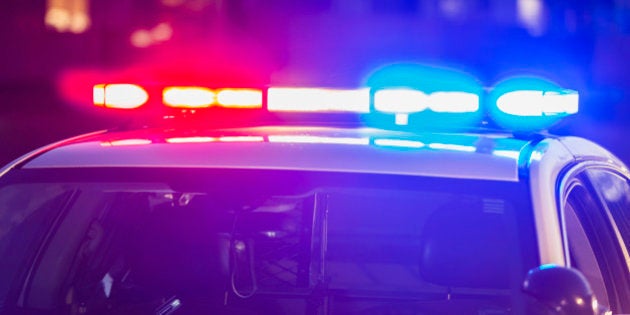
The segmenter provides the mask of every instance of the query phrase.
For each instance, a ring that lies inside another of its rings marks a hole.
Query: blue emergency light
[[[558,84],[542,78],[536,77],[525,76],[521,77],[512,77],[496,84],[488,93],[488,112],[493,121],[502,128],[515,131],[523,131],[540,130],[548,128],[564,118],[577,113],[579,105],[579,95],[577,91],[561,88]]]

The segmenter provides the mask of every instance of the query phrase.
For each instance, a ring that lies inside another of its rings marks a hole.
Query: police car
[[[425,90],[400,84],[356,89],[330,89],[306,87],[233,88],[189,86],[144,86],[132,84],[101,84],[94,87],[94,103],[103,108],[133,116],[158,117],[61,141],[23,156],[0,171],[0,314],[607,314],[630,313],[630,173],[623,163],[597,144],[575,137],[555,137],[540,130],[577,111],[578,93],[548,83],[523,86],[529,79],[480,90]]]

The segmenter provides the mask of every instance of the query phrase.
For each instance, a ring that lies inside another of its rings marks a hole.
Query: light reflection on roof
[[[150,129],[125,132],[113,132],[69,143],[42,154],[25,165],[25,168],[70,167],[192,167],[215,168],[256,168],[419,175],[462,178],[482,178],[513,181],[518,180],[518,159],[522,148],[526,145],[526,141],[512,139],[506,136],[470,134],[418,134],[371,129],[268,127],[215,130],[208,132],[181,132]]]

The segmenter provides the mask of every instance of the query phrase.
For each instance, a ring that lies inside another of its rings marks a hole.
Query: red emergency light
[[[96,106],[111,108],[130,109],[138,108],[146,103],[150,97],[144,88],[134,84],[99,84],[94,86],[93,91],[93,101]]]

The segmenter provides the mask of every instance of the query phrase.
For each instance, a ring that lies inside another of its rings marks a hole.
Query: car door
[[[580,270],[588,280],[598,300],[602,304],[610,307],[615,314],[630,312],[630,293],[629,289],[630,279],[628,266],[628,234],[629,228],[627,195],[627,180],[603,166],[596,163],[583,163],[568,171],[561,182],[560,191],[560,212],[564,243],[566,260],[569,266]],[[625,193],[624,197],[619,197],[618,193]],[[627,239],[623,239],[624,232]]]

